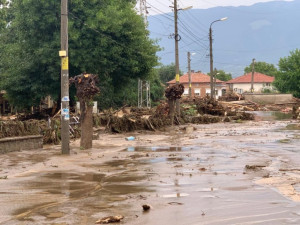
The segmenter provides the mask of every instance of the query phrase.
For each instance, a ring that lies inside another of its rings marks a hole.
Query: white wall
[[[238,84],[233,84],[233,91],[237,93],[239,93],[250,92],[251,90],[251,83],[242,83]],[[254,83],[253,88],[254,86],[254,92],[261,92],[263,88],[268,87],[264,85],[266,84],[264,83]],[[238,90],[235,90],[236,89]]]

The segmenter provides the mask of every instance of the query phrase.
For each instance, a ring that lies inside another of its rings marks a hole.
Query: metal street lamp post
[[[216,22],[220,21],[224,21],[228,19],[229,18],[225,17],[214,21],[210,24],[209,33],[210,50],[210,83],[211,95],[211,99],[215,99],[215,92],[214,79],[213,62],[213,58],[212,41],[212,25]]]

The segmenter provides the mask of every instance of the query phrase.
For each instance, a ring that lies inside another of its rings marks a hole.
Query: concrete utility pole
[[[251,84],[251,93],[255,92],[254,91],[254,80],[255,66],[255,59],[253,59],[252,62],[252,69]]]
[[[69,70],[68,47],[68,0],[61,0],[61,49],[59,53],[61,60],[61,142],[62,140],[61,148],[62,154],[70,154],[69,142],[70,138],[69,129],[69,122],[70,118],[69,109]]]
[[[179,53],[178,46],[180,38],[180,36],[178,34],[178,13],[177,0],[174,0],[174,16],[175,34],[175,55],[176,77],[175,75],[176,84],[179,84]],[[180,114],[180,104],[179,99],[176,99],[176,112],[179,117]]]
[[[192,90],[191,89],[191,64],[190,66],[191,60],[191,55],[189,51],[188,53],[188,70],[189,84],[189,97],[191,97]]]

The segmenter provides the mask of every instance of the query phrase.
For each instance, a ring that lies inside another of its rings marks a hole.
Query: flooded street
[[[120,224],[170,225],[235,224],[300,224],[300,128],[296,121],[284,120],[276,120],[257,115],[257,121],[238,123],[222,123],[202,125],[190,125],[196,129],[189,129],[185,126],[169,128],[162,132],[138,132],[127,134],[110,134],[100,133],[99,140],[94,140],[94,148],[88,151],[80,150],[78,141],[72,142],[71,156],[60,156],[60,146],[48,146],[41,150],[16,152],[0,155],[0,224],[10,225],[41,224],[61,225],[72,224],[94,224],[99,219],[107,216],[118,215],[125,216]],[[143,212],[142,204],[151,205],[150,211]],[[124,140],[129,136],[135,136],[135,141]]]

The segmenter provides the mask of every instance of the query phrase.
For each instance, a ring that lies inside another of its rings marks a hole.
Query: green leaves
[[[300,96],[300,50],[296,49],[295,51],[291,51],[290,56],[286,57],[280,59],[279,64],[279,71],[276,75],[274,84],[278,90],[284,93],[290,93],[299,98]]]
[[[151,76],[153,68],[157,65],[156,53],[159,49],[155,42],[150,40],[142,18],[134,11],[135,1],[131,0],[91,0],[87,1],[77,0],[69,0],[69,46],[70,76],[74,76],[84,72],[98,74],[101,82],[107,85],[110,93],[111,104],[115,104],[113,96],[118,96],[126,90],[133,89],[124,84],[136,85],[132,81],[142,78],[146,79]],[[10,8],[0,10],[0,18],[5,18],[5,24],[0,23],[0,75],[1,81],[0,88],[5,89],[12,104],[21,108],[38,105],[41,99],[49,95],[56,99],[60,96],[60,59],[58,55],[60,48],[60,1],[38,0],[14,0]],[[104,102],[107,96],[103,95],[99,100]],[[8,22],[12,22],[10,27],[3,26]]]
[[[255,72],[258,72],[267,75],[271,76],[275,76],[278,71],[276,67],[272,64],[271,64],[264,62],[255,62]],[[246,73],[248,73],[252,72],[252,62],[249,66],[244,69],[245,74]]]

